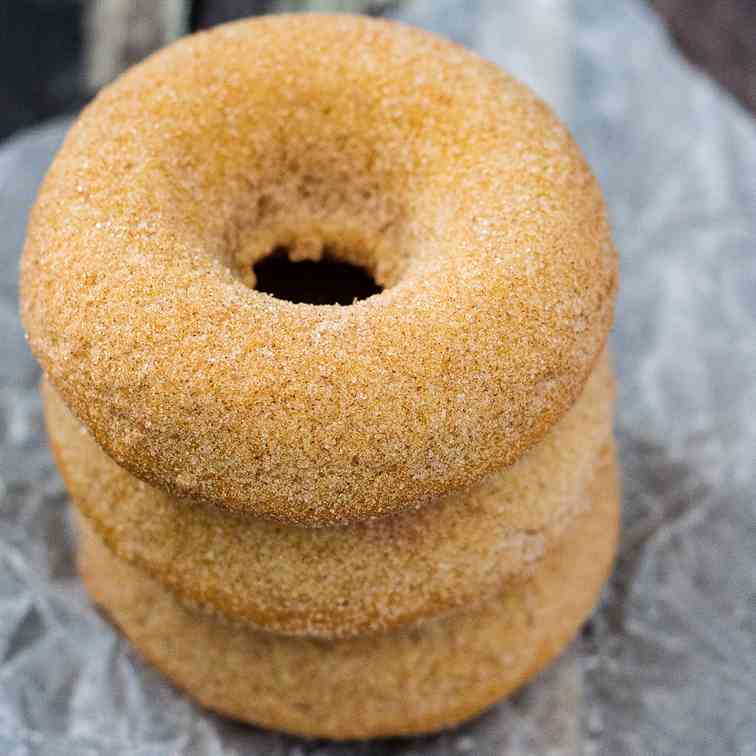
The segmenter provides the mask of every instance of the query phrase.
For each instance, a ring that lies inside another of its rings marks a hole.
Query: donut
[[[596,472],[601,450],[611,437],[614,381],[606,356],[601,358],[577,404],[541,440],[513,465],[463,493],[451,495],[416,512],[401,513],[369,523],[314,529],[282,524],[229,513],[202,504],[189,506],[134,478],[107,457],[69,411],[50,384],[43,385],[45,413],[53,453],[76,506],[95,532],[117,556],[145,570],[183,601],[217,611],[238,622],[281,633],[325,638],[346,637],[384,630],[478,603],[500,592],[505,581],[531,569],[548,552],[572,519],[590,505],[589,485]]]
[[[557,548],[541,563],[532,577],[514,584],[482,606],[389,633],[353,639],[329,641],[286,637],[236,626],[184,606],[156,580],[113,555],[83,519],[81,525],[80,571],[91,597],[111,616],[142,654],[205,707],[237,719],[299,735],[343,739],[416,734],[450,727],[477,714],[530,679],[565,648],[594,606],[613,559],[618,527],[618,500],[616,468],[610,453],[594,479],[591,512],[575,519]]]
[[[130,70],[98,95],[73,126],[47,175],[33,210],[21,268],[22,317],[31,347],[60,397],[111,457],[133,475],[177,498],[310,527],[343,525],[412,509],[466,487],[514,462],[543,437],[576,400],[604,346],[612,318],[618,268],[601,193],[577,146],[553,113],[530,91],[482,58],[434,35],[396,23],[359,17],[304,14],[241,21],[183,39]],[[345,305],[291,302],[260,289],[258,267],[276,254],[291,266],[335,262],[361,268],[380,292]]]

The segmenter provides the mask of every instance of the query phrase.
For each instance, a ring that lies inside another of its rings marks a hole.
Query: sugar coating
[[[301,735],[339,739],[415,734],[449,727],[475,715],[525,683],[562,651],[591,611],[609,571],[616,547],[619,514],[616,465],[610,452],[594,480],[591,512],[575,519],[558,547],[541,563],[532,578],[521,580],[482,606],[391,633],[348,640],[329,641],[284,637],[218,622],[211,616],[184,608],[171,594],[145,573],[114,556],[83,520],[80,568],[89,594],[109,613],[135,645],[153,663],[203,705],[237,719]]]
[[[522,85],[471,52],[417,29],[363,17],[300,15],[242,21],[183,39],[132,69],[99,95],[70,131],[41,188],[31,219],[21,269],[22,316],[31,348],[66,403],[113,459],[137,476],[176,496],[309,526],[344,524],[407,509],[470,485],[521,457],[572,406],[604,344],[612,317],[617,268],[600,189],[575,144],[551,111]],[[294,304],[255,291],[250,265],[277,244],[289,244],[295,256],[317,259],[326,245],[342,258],[366,266],[385,291],[351,306]]]
[[[501,591],[504,581],[531,570],[552,547],[573,519],[591,505],[589,488],[611,436],[614,387],[608,360],[603,356],[578,401],[547,435],[513,465],[465,491],[452,494],[417,511],[406,512],[367,523],[316,529],[282,524],[225,512],[215,507],[178,501],[131,476],[104,454],[48,384],[43,388],[46,418],[54,454],[76,506],[99,536],[119,557],[144,569],[184,601],[204,605],[235,621],[286,634],[316,637],[346,637],[384,630],[447,612],[456,607],[474,605]]]

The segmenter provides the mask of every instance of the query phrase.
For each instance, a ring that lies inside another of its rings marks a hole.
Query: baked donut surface
[[[575,519],[557,548],[540,565],[532,577],[509,586],[503,594],[480,607],[430,621],[418,627],[357,639],[329,641],[284,637],[221,623],[208,615],[186,609],[153,578],[114,556],[82,519],[80,568],[87,590],[123,630],[141,653],[204,706],[234,718],[299,735],[344,739],[415,734],[450,727],[477,714],[528,681],[562,651],[593,608],[611,566],[616,544],[619,514],[616,467],[612,455],[606,455],[591,490],[592,511]]]
[[[579,400],[546,436],[514,464],[464,492],[455,493],[418,511],[401,513],[370,523],[315,529],[282,524],[224,512],[215,507],[177,501],[127,473],[104,454],[47,383],[43,388],[46,421],[54,455],[76,507],[115,554],[149,573],[185,602],[211,608],[238,622],[285,634],[315,637],[344,637],[384,630],[447,612],[456,607],[475,605],[501,591],[506,580],[528,572],[549,551],[573,519],[591,505],[589,486],[600,463],[600,453],[611,437],[614,386],[607,358],[602,356]]]
[[[479,481],[484,475],[517,461],[575,402],[605,342],[612,316],[617,266],[599,188],[573,140],[549,109],[524,87],[481,58],[433,35],[391,22],[348,16],[296,15],[238,22],[181,40],[128,72],[98,96],[74,125],[48,173],[31,216],[21,273],[22,315],[31,348],[64,401],[111,457],[133,474],[175,496],[309,526],[349,523],[407,509]],[[255,290],[254,264],[282,246],[293,260],[333,257],[364,267],[384,291],[348,306],[295,304]]]

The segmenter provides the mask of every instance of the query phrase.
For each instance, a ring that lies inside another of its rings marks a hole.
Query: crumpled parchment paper
[[[306,742],[232,724],[200,711],[149,668],[89,604],[76,577],[64,489],[47,452],[36,386],[38,375],[17,320],[17,267],[27,211],[42,175],[69,122],[63,120],[21,135],[0,148],[0,754],[19,756],[264,754],[271,756],[470,754],[756,755],[756,124],[733,100],[677,55],[657,20],[641,1],[550,0],[419,0],[400,15],[477,49],[531,84],[569,124],[605,187],[624,270],[613,346],[621,380],[618,426],[624,472],[624,530],[619,565],[599,610],[571,651],[522,693],[459,730],[434,737],[357,745]]]

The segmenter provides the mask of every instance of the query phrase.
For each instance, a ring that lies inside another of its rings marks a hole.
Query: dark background
[[[20,129],[59,114],[76,110],[83,105],[96,89],[87,70],[93,35],[100,33],[86,23],[92,4],[104,0],[0,0],[0,140]],[[686,55],[733,93],[752,113],[756,114],[756,0],[648,0],[664,19],[673,38]],[[184,11],[184,31],[202,28],[235,18],[278,8],[282,5],[271,0],[169,0]],[[148,39],[121,51],[124,65],[138,59],[151,44]],[[149,15],[161,1],[151,5],[143,0],[131,0],[131,12]],[[368,2],[356,4],[375,14],[396,2]],[[155,36],[153,46],[168,40]]]

